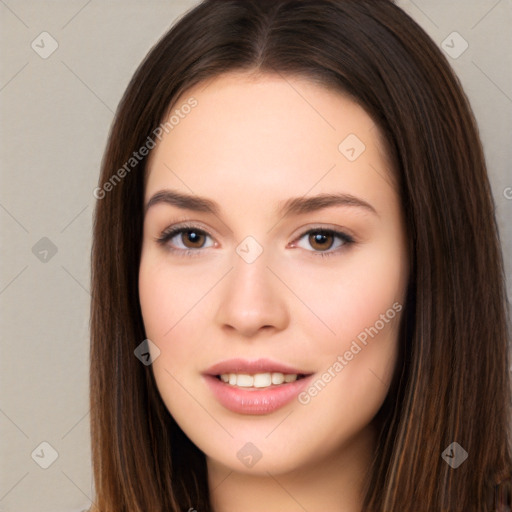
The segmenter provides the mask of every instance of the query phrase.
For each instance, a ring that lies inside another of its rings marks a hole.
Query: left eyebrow
[[[291,198],[281,203],[277,213],[283,216],[294,214],[299,215],[335,206],[345,206],[362,208],[379,216],[374,207],[369,203],[353,195],[344,193],[338,193],[336,194],[320,194],[315,196]]]

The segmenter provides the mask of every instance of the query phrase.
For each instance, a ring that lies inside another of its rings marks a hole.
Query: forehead
[[[242,205],[250,201],[305,194],[309,191],[316,192],[345,191],[351,193],[371,192],[377,182],[389,188],[390,170],[378,128],[368,114],[348,96],[303,78],[274,75],[251,75],[240,73],[229,73],[199,84],[185,92],[173,105],[170,112],[178,122],[164,135],[152,151],[147,170],[148,174],[145,196],[145,201],[159,189],[167,187],[207,196],[226,198],[230,194]],[[193,100],[195,104],[194,108],[182,108]]]

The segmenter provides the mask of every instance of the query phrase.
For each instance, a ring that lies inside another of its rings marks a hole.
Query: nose
[[[216,323],[224,330],[236,332],[240,336],[247,338],[253,337],[261,330],[272,330],[279,331],[285,329],[289,323],[289,309],[287,305],[286,288],[280,280],[276,277],[274,269],[268,269],[264,252],[255,262],[248,263],[235,254],[234,267],[224,280],[219,298],[219,304],[216,314]]]

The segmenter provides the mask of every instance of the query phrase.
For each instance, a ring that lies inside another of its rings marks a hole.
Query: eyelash
[[[321,233],[325,235],[332,235],[339,238],[343,243],[340,247],[334,250],[322,251],[309,251],[315,256],[326,257],[336,255],[355,242],[354,238],[343,232],[331,229],[319,228],[315,228],[306,231],[299,236],[297,240],[301,239],[306,235],[313,233]],[[156,238],[156,242],[162,246],[166,246],[167,242],[179,234],[189,231],[193,231],[202,235],[210,236],[207,232],[191,224],[190,224],[164,230],[159,237]],[[201,251],[200,249],[178,249],[168,246],[165,248],[173,253],[177,254],[184,257],[192,257],[199,256]]]

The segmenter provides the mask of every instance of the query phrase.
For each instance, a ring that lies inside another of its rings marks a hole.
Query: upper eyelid
[[[182,225],[178,225],[169,227],[164,229],[161,233],[160,237],[157,237],[157,239],[166,238],[170,236],[172,238],[181,233],[188,230],[195,230],[200,233],[208,236],[212,237],[212,234],[207,230],[199,226],[195,225],[189,225],[186,224]]]
[[[161,235],[165,235],[167,233],[178,232],[182,230],[190,230],[194,229],[209,236],[213,236],[211,231],[218,232],[211,228],[203,227],[199,224],[197,224],[190,222],[184,221],[182,222],[178,222],[172,225],[165,228],[161,231]]]

